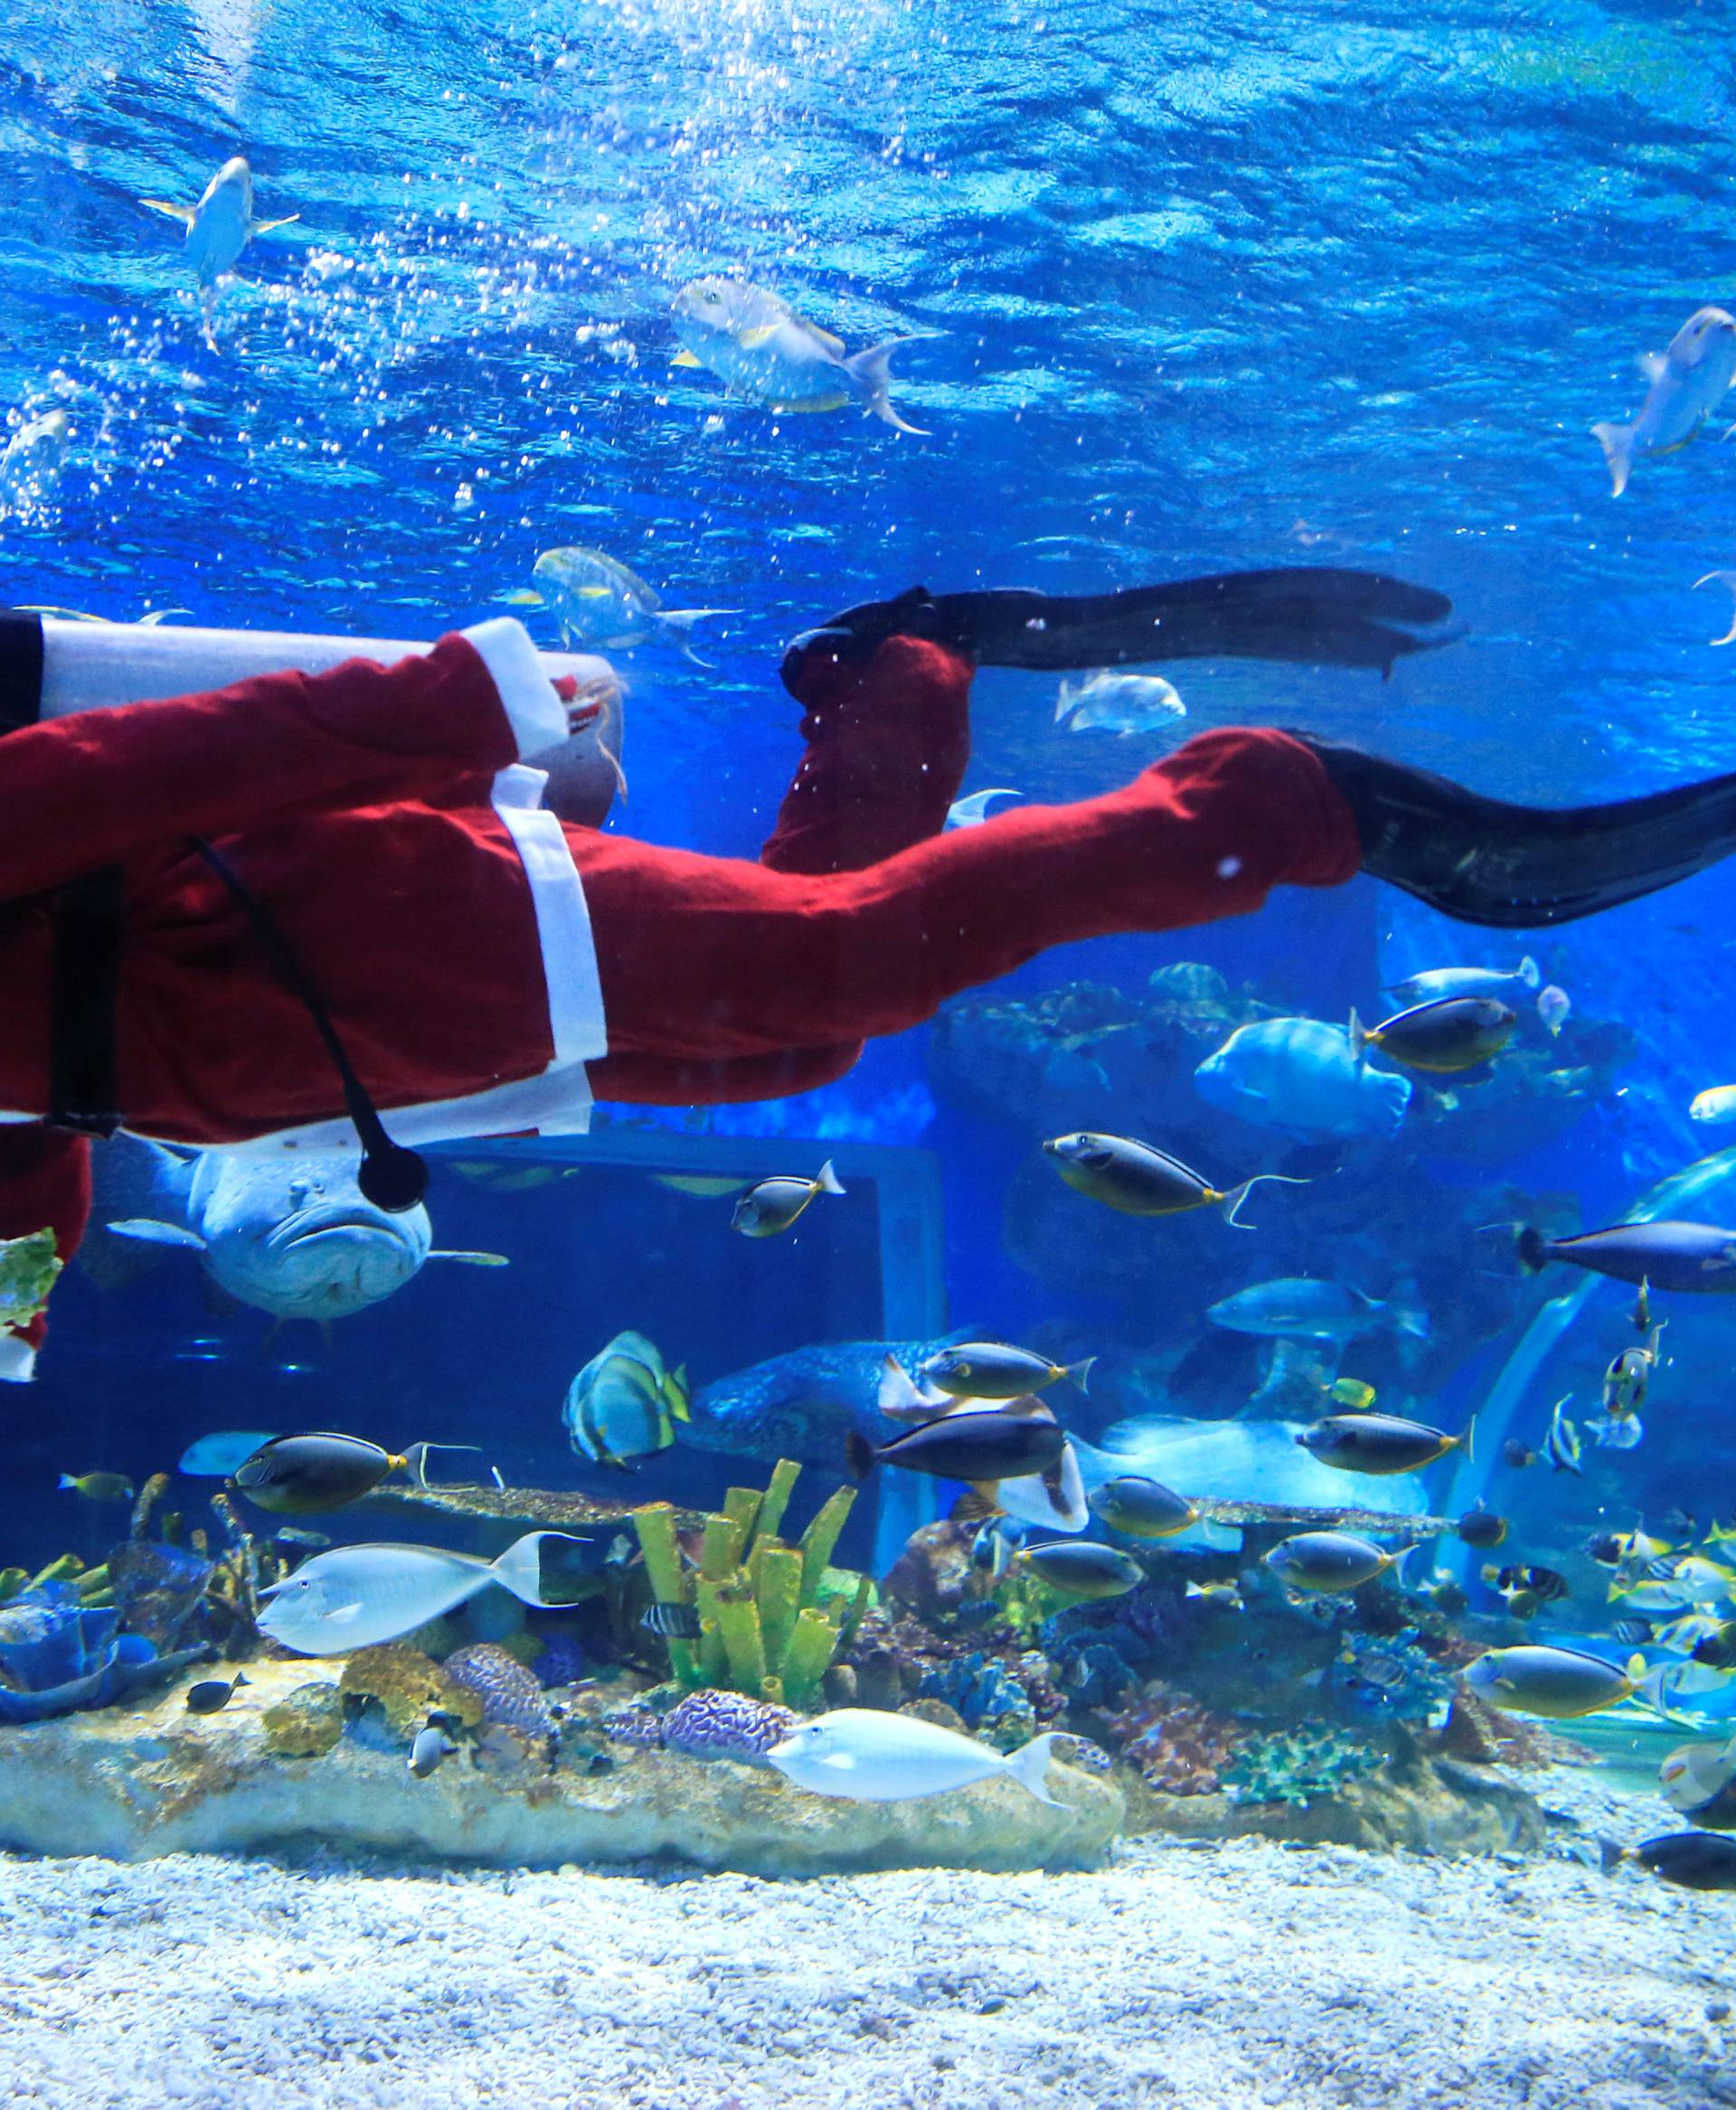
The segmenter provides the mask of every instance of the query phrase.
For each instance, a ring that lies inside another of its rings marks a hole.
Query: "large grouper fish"
[[[398,1213],[382,1211],[361,1194],[349,1157],[273,1152],[202,1152],[189,1157],[128,1137],[124,1177],[132,1199],[145,1199],[149,1212],[108,1218],[107,1232],[124,1239],[195,1251],[209,1278],[231,1297],[278,1317],[328,1321],[352,1314],[396,1293],[433,1259],[494,1267],[508,1264],[500,1254],[434,1249],[430,1220],[423,1206]]]

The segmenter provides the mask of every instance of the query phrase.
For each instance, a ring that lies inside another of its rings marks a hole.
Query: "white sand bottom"
[[[140,1864],[0,1857],[0,2102],[74,2110],[877,2110],[1065,2105],[1085,2110],[1428,2105],[1433,2110],[1614,2110],[1736,2104],[1736,2049],[1707,2007],[1732,1998],[1736,1898],[1674,1892],[1629,1866],[1606,1879],[1566,1858],[1389,1859],[1247,1842],[1205,1848],[1135,1842],[1099,1874],[995,1876],[927,1870],[779,1884],[744,1877],[571,1871],[514,1874],[182,1856]],[[1609,1814],[1626,1836],[1667,1827],[1652,1804]]]

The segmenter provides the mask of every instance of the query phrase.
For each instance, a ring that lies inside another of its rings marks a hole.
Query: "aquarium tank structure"
[[[0,432],[0,2096],[62,2109],[834,2110],[862,2105],[1699,2110],[1736,2101],[1736,77],[1718,0],[965,5],[963,0],[21,0],[0,27],[6,171]]]

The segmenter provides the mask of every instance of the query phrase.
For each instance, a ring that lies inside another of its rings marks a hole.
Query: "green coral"
[[[62,1266],[52,1230],[44,1229],[0,1242],[0,1328],[24,1328],[42,1312]]]
[[[873,1590],[868,1578],[828,1565],[854,1500],[854,1489],[840,1488],[824,1504],[795,1546],[777,1536],[801,1467],[789,1460],[779,1460],[766,1491],[731,1487],[721,1511],[705,1519],[696,1569],[683,1560],[673,1510],[666,1504],[649,1505],[633,1512],[648,1577],[658,1603],[692,1605],[699,1614],[701,1631],[696,1642],[670,1638],[667,1645],[674,1681],[684,1691],[709,1686],[737,1690],[753,1698],[800,1708],[814,1701],[826,1671],[839,1656]]]
[[[1219,1769],[1219,1784],[1237,1804],[1284,1804],[1305,1808],[1316,1800],[1332,1796],[1356,1779],[1380,1768],[1384,1754],[1369,1747],[1366,1738],[1346,1729],[1325,1727],[1261,1733],[1250,1737]]]
[[[265,1711],[260,1718],[267,1749],[275,1756],[299,1758],[321,1757],[335,1747],[342,1737],[344,1727],[344,1701],[337,1686],[329,1683],[309,1682],[295,1688]]]
[[[484,1715],[482,1696],[455,1682],[429,1657],[399,1643],[361,1649],[346,1660],[337,1688],[340,1697],[359,1706],[370,1700],[379,1703],[393,1733],[401,1738],[412,1737],[434,1710],[457,1719],[465,1728],[478,1728]]]

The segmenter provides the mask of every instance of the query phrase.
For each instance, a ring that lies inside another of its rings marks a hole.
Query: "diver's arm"
[[[942,832],[970,755],[968,701],[973,668],[963,654],[929,639],[893,633],[866,658],[844,657],[821,645],[788,660],[782,678],[805,710],[801,729],[807,748],[760,862],[773,870],[813,874],[863,869]]]
[[[82,1237],[90,1207],[90,1144],[84,1137],[37,1123],[0,1123],[0,1239],[20,1238],[49,1228],[54,1234],[57,1253],[63,1264],[72,1257]],[[24,1381],[33,1375],[35,1357],[45,1333],[45,1318],[40,1314],[20,1330],[0,1326],[0,1380]]]
[[[565,737],[567,713],[521,626],[499,619],[443,638],[430,652],[383,667],[358,658],[316,675],[288,671],[249,679],[207,693],[92,710],[24,726],[0,739],[0,899],[22,899],[123,858],[144,845],[181,836],[233,833],[290,813],[411,799],[461,775],[495,771]]]

